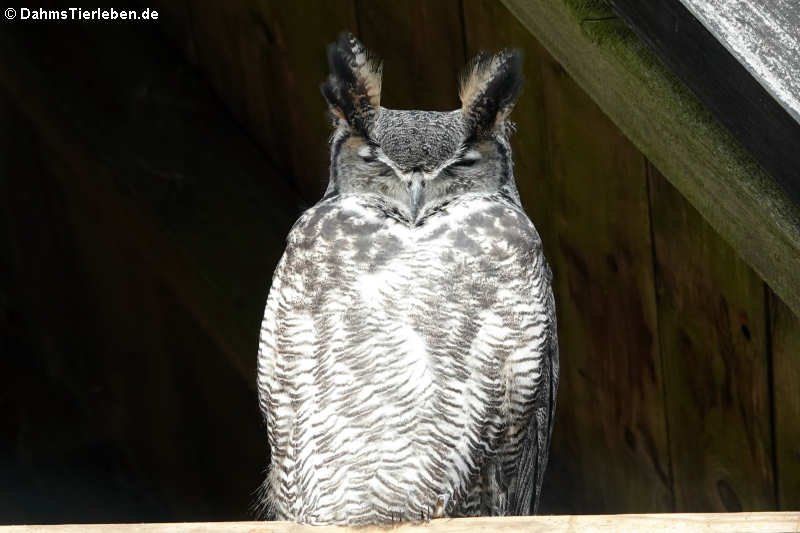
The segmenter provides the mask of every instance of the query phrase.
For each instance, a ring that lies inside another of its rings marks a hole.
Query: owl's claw
[[[446,493],[438,495],[433,515],[433,518],[441,518],[446,516],[447,509],[450,498],[449,494]]]

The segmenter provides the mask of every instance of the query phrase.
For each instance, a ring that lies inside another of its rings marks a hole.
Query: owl
[[[478,55],[465,69],[460,86],[461,108],[448,112],[396,110],[380,107],[382,65],[351,34],[344,34],[328,48],[330,75],[321,87],[333,121],[329,183],[323,198],[296,221],[287,238],[286,249],[273,276],[260,333],[257,383],[271,454],[263,499],[273,518],[315,524],[361,525],[424,520],[445,516],[526,515],[536,511],[553,427],[559,367],[556,316],[550,270],[536,229],[523,210],[513,175],[509,114],[522,88],[521,53],[513,50]]]

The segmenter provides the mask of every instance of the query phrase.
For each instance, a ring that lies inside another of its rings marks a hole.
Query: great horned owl
[[[318,524],[360,524],[426,520],[441,516],[525,514],[536,511],[554,420],[559,365],[555,311],[550,272],[538,233],[522,209],[512,172],[509,113],[518,96],[522,81],[520,52],[510,51],[476,57],[466,68],[460,86],[461,109],[448,112],[407,111],[381,108],[381,65],[352,35],[344,34],[328,50],[330,75],[321,88],[335,125],[330,144],[330,180],[324,197],[296,221],[273,279],[260,334],[258,380],[260,406],[266,420],[272,459],[263,496],[275,518]]]

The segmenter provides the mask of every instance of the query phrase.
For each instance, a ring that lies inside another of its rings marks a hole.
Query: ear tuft
[[[516,102],[521,90],[523,81],[522,68],[522,53],[518,50],[504,50],[492,56],[481,52],[466,66],[460,78],[459,96],[462,103],[462,111],[475,134],[488,133],[505,120]]]
[[[343,120],[352,128],[364,134],[369,131],[379,111],[382,79],[382,65],[380,59],[369,52],[352,34],[345,32],[339,36],[338,41],[329,45],[327,51],[330,74],[321,87],[323,95],[327,101],[333,114]]]

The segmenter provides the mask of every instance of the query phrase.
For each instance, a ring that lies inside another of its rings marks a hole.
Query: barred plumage
[[[331,179],[326,196],[298,219],[289,236],[268,297],[259,346],[258,387],[272,454],[266,498],[275,518],[314,523],[359,524],[425,520],[440,515],[527,514],[536,508],[550,440],[558,379],[558,353],[551,276],[537,232],[521,208],[513,177],[505,120],[520,83],[473,82],[470,97],[481,105],[447,113],[396,111],[379,107],[373,90],[381,81],[358,79],[379,72],[379,68],[363,68],[366,52],[354,37],[345,34],[330,52],[332,75],[322,89],[333,111],[336,129],[332,138]],[[472,68],[473,75],[519,77],[519,60],[493,61],[490,68]]]

